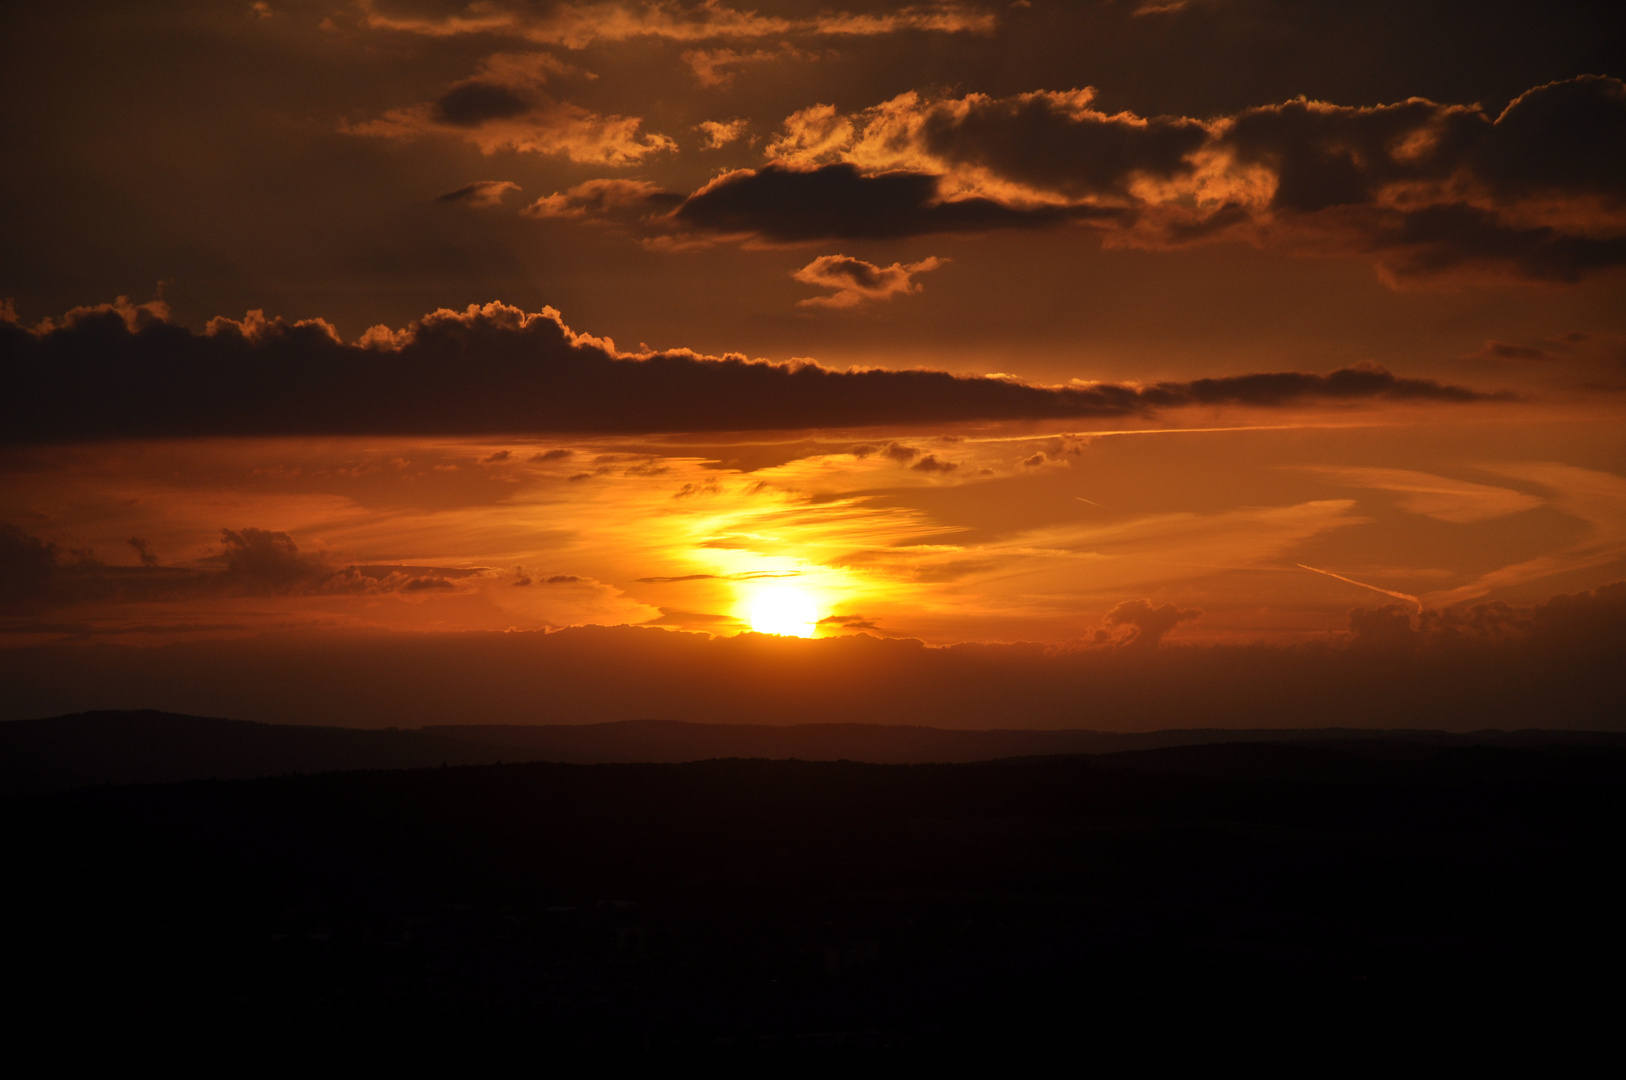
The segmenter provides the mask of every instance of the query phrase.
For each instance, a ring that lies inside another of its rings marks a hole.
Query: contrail
[[[1406,601],[1415,605],[1421,614],[1425,607],[1418,598],[1414,596],[1357,581],[1348,577],[1326,570],[1313,567],[1303,564],[1294,564],[1301,568],[1398,599]]]
[[[1077,496],[1073,497],[1078,500],[1107,511],[1110,512],[1108,508],[1103,505],[1088,499]]]

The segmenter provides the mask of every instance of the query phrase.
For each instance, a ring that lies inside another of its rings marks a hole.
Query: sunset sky
[[[750,631],[953,645],[1031,643],[1053,650],[1344,643],[1377,608],[1417,631],[1605,589],[1626,577],[1626,25],[1613,4],[1298,4],[1235,0],[876,4],[219,0],[163,4],[35,3],[10,12],[0,54],[0,603],[0,644],[14,673],[37,655],[95,656],[230,644],[237,654],[376,633],[437,636],[631,626],[722,638]],[[152,704],[111,686],[77,697],[69,678],[17,708]]]

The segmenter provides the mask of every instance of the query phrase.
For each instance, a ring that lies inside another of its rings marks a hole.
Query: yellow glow
[[[749,621],[753,630],[759,633],[787,636],[810,637],[814,635],[819,617],[818,608],[812,597],[802,590],[791,586],[772,585],[760,587],[753,592],[749,602]]]

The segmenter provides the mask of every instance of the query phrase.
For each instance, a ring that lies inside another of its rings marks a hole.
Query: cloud
[[[567,190],[539,198],[521,212],[527,216],[541,218],[581,219],[627,225],[644,224],[659,216],[669,212],[681,201],[681,197],[673,195],[646,181],[615,179],[598,179],[584,182]]]
[[[150,549],[148,543],[142,538],[130,538],[127,542],[136,552],[142,566],[152,567],[159,565],[159,559]]]
[[[349,345],[323,320],[284,321],[253,311],[242,320],[216,318],[199,334],[173,323],[150,307],[121,303],[71,311],[60,325],[48,321],[31,329],[0,320],[0,440],[13,443],[130,437],[298,434],[498,434],[528,432],[641,433],[869,426],[880,424],[1143,415],[1185,405],[1275,406],[1366,401],[1472,402],[1486,397],[1467,388],[1399,376],[1372,364],[1325,373],[1275,372],[1142,385],[1103,383],[1049,387],[927,370],[835,370],[810,362],[772,363],[733,355],[711,357],[684,350],[631,354],[618,352],[612,341],[572,331],[553,308],[533,313],[498,303],[432,312],[399,331],[375,326]]]
[[[909,92],[853,114],[820,104],[791,113],[766,145],[767,165],[723,174],[687,196],[670,216],[647,219],[652,234],[688,234],[776,243],[906,236],[1084,224],[1105,244],[1158,248],[1236,239],[1293,253],[1353,255],[1370,259],[1392,285],[1446,278],[1491,278],[1571,283],[1590,273],[1626,264],[1626,175],[1617,165],[1626,137],[1626,85],[1616,78],[1584,76],[1532,88],[1494,118],[1477,105],[1448,105],[1420,98],[1360,108],[1300,99],[1204,120],[1099,111],[1093,89],[950,97]]]
[[[800,282],[833,291],[828,295],[798,301],[798,306],[815,307],[848,308],[922,290],[923,286],[913,280],[914,275],[929,272],[942,266],[948,261],[933,256],[910,264],[894,263],[884,268],[843,254],[820,256],[792,274],[793,278]]]
[[[955,471],[960,467],[954,462],[944,461],[931,454],[927,454],[911,466],[912,471],[931,473],[945,473]]]
[[[1553,354],[1544,348],[1490,340],[1486,342],[1483,348],[1477,355],[1489,359],[1507,359],[1537,361],[1553,360]]]
[[[1211,181],[1216,197],[1223,188],[1254,217],[1315,241],[1376,253],[1384,269],[1396,279],[1429,277],[1460,269],[1563,282],[1626,261],[1626,176],[1608,162],[1626,142],[1626,87],[1619,79],[1584,76],[1532,88],[1493,119],[1478,106],[1444,105],[1420,98],[1370,108],[1337,106],[1303,99],[1245,111],[1216,127],[1213,146],[1218,164]],[[1255,168],[1269,185],[1268,189],[1244,178]]]
[[[939,178],[928,173],[900,171],[866,174],[853,164],[833,164],[804,169],[772,164],[757,170],[739,170],[722,175],[685,198],[670,216],[669,226],[701,232],[791,242],[832,239],[896,238],[937,233],[979,232],[1005,228],[1036,228],[1068,220],[1100,216],[1094,208],[1058,206],[1014,207],[982,196],[945,200],[939,197]]]
[[[1518,371],[1523,378],[1537,373],[1559,383],[1579,384],[1588,391],[1626,389],[1620,378],[1626,371],[1626,334],[1573,331],[1552,337],[1514,342],[1487,339],[1481,348],[1462,357],[1486,371]]]
[[[1102,626],[1095,634],[1096,643],[1110,643],[1118,647],[1145,650],[1155,649],[1166,635],[1180,623],[1198,618],[1202,612],[1197,609],[1182,609],[1173,604],[1165,604],[1155,607],[1146,598],[1119,602],[1103,617]]]
[[[545,88],[551,77],[574,71],[545,53],[495,54],[481,60],[477,75],[454,84],[435,100],[388,111],[379,119],[340,126],[348,134],[408,141],[428,136],[451,136],[473,143],[486,155],[509,151],[561,156],[578,163],[614,166],[638,165],[654,154],[677,150],[675,142],[665,135],[643,132],[641,118],[599,114],[557,98]]]
[[[706,137],[702,150],[712,150],[719,149],[743,137],[750,125],[746,119],[732,119],[727,121],[704,121],[694,127]]]
[[[715,0],[686,5],[658,0],[641,4],[605,3],[535,5],[497,0],[434,12],[379,0],[359,0],[363,26],[441,38],[462,35],[503,35],[538,44],[580,49],[597,42],[652,38],[683,42],[804,35],[842,37],[876,36],[907,31],[947,33],[988,33],[995,27],[994,15],[955,2],[915,5],[877,14],[858,14],[825,10],[809,17],[790,18],[737,10]]]
[[[142,540],[131,539],[140,565],[108,565],[87,550],[67,549],[32,535],[9,523],[0,522],[0,612],[14,614],[88,603],[173,601],[218,596],[272,596],[409,593],[455,588],[458,581],[482,575],[479,569],[390,565],[339,565],[321,553],[302,552],[288,533],[257,528],[222,529],[217,551],[189,565],[163,566]]]
[[[1325,466],[1306,468],[1346,485],[1396,493],[1395,505],[1404,511],[1456,524],[1473,524],[1527,511],[1546,505],[1546,499],[1507,488],[1468,482],[1431,474],[1399,469]]]
[[[975,93],[959,98],[931,98],[912,91],[846,118],[829,106],[818,106],[792,114],[766,148],[770,158],[798,168],[847,161],[869,172],[904,170],[944,176],[943,193],[950,198],[978,194],[1014,205],[1077,202],[1092,199],[1130,201],[1130,183],[1140,177],[1163,182],[1192,174],[1196,165],[1188,158],[1210,138],[1208,125],[1187,118],[1143,118],[1126,112],[1108,114],[1092,107],[1096,91],[1087,88],[1064,91],[1037,91],[1000,98]]]
[[[480,208],[491,208],[499,206],[507,192],[521,190],[519,185],[509,181],[477,181],[437,197],[439,202],[460,204]]]
[[[769,64],[777,61],[817,59],[815,55],[797,50],[787,42],[783,42],[778,50],[760,49],[744,52],[729,48],[691,50],[682,54],[681,60],[689,66],[699,84],[704,87],[723,87],[731,84],[738,73],[736,69],[746,65]]]
[[[1542,651],[1573,652],[1582,655],[1607,655],[1626,640],[1626,582],[1615,582],[1584,593],[1559,595],[1532,607],[1519,607],[1501,601],[1475,604],[1460,603],[1437,609],[1416,610],[1400,605],[1384,605],[1375,609],[1356,608],[1349,613],[1349,644],[1354,650],[1455,657],[1474,652],[1533,645]]]

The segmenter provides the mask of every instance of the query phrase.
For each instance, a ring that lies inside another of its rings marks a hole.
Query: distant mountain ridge
[[[796,758],[812,761],[847,760],[882,764],[951,763],[1062,755],[1111,755],[1215,744],[1382,743],[1448,746],[1596,746],[1626,748],[1626,734],[1535,730],[1458,733],[1417,730],[1296,729],[1183,729],[1121,734],[1086,730],[963,730],[870,724],[738,725],[639,720],[581,725],[443,725],[414,729],[368,729],[272,724],[146,711],[93,712],[0,723],[0,794],[55,791],[102,784],[159,783],[205,779],[241,779],[297,773],[548,761],[566,763],[676,763],[721,758]],[[1176,767],[1177,755],[1155,767]]]

